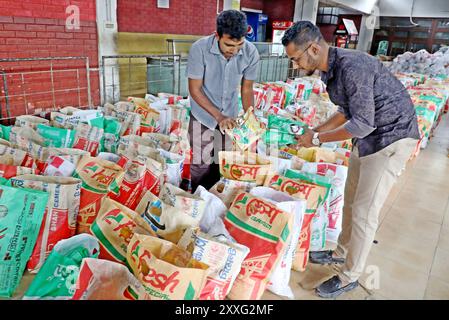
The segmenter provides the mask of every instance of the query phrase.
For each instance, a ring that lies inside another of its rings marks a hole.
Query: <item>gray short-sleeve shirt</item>
[[[216,108],[226,116],[235,118],[238,114],[238,90],[243,77],[247,80],[256,80],[258,71],[259,54],[255,46],[246,40],[241,50],[234,56],[228,60],[221,54],[215,34],[200,39],[193,44],[189,53],[187,69],[187,77],[193,79],[203,79],[203,91],[208,98]],[[216,128],[217,122],[209,113],[196,103],[194,99],[190,96],[191,111],[193,116],[205,126],[211,129]]]

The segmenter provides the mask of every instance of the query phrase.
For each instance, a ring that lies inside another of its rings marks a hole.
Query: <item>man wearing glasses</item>
[[[324,298],[334,298],[357,287],[359,278],[363,272],[378,226],[379,213],[391,189],[412,153],[419,138],[417,119],[410,96],[399,80],[387,70],[379,60],[363,52],[332,47],[326,43],[318,28],[309,21],[299,21],[286,31],[282,41],[288,55],[295,67],[301,69],[304,74],[311,75],[317,70],[321,72],[321,79],[326,83],[329,96],[332,102],[338,106],[338,111],[323,124],[310,130],[298,138],[298,145],[306,147],[318,146],[324,142],[340,141],[352,138],[354,147],[351,155],[344,198],[343,228],[335,251],[311,252],[310,257],[311,263],[328,264],[341,264],[336,268],[336,275],[324,282],[316,288],[316,294]]]
[[[235,119],[238,114],[238,89],[241,84],[241,92],[242,106],[245,111],[254,104],[253,83],[257,76],[259,57],[256,47],[245,39],[248,27],[245,13],[234,10],[222,11],[217,18],[217,31],[213,35],[200,39],[192,45],[189,53],[187,71],[191,109],[191,119],[189,127],[190,143],[193,150],[193,157],[191,167],[192,192],[196,190],[197,186],[201,185],[207,189],[211,188],[220,178],[217,157],[218,151],[223,150],[225,142],[224,130],[233,128],[236,124]]]

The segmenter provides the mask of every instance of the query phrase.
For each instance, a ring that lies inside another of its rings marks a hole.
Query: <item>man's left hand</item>
[[[305,128],[305,132],[303,134],[296,137],[299,146],[309,148],[309,147],[313,147],[316,145],[313,145],[312,141],[314,133],[316,133],[312,130],[307,128]]]

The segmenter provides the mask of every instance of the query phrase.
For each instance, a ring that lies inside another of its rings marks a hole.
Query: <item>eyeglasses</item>
[[[307,51],[311,46],[314,43],[312,42],[298,57],[292,58],[291,59],[292,61],[298,65],[299,65],[299,62],[302,57]]]

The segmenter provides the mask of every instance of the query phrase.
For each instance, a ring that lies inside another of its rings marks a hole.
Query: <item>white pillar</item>
[[[114,55],[118,55],[117,45],[115,39],[118,32],[117,15],[117,0],[96,0],[96,8],[98,40],[98,48],[99,66],[102,67],[102,56]],[[119,101],[120,97],[119,75],[118,62],[114,59],[107,59],[105,66],[105,82],[100,71],[100,81],[101,103]],[[103,101],[104,93],[104,84],[106,84],[106,101]],[[112,89],[114,85],[115,90]]]
[[[293,19],[296,23],[296,21],[305,20],[310,21],[315,24],[316,22],[319,0],[296,0],[295,5],[294,19]]]
[[[375,28],[374,30],[375,25],[372,23],[372,19],[375,19],[375,17],[366,15],[363,15],[359,32],[359,38],[358,43],[356,49],[361,51],[368,52],[370,51],[373,37]]]

